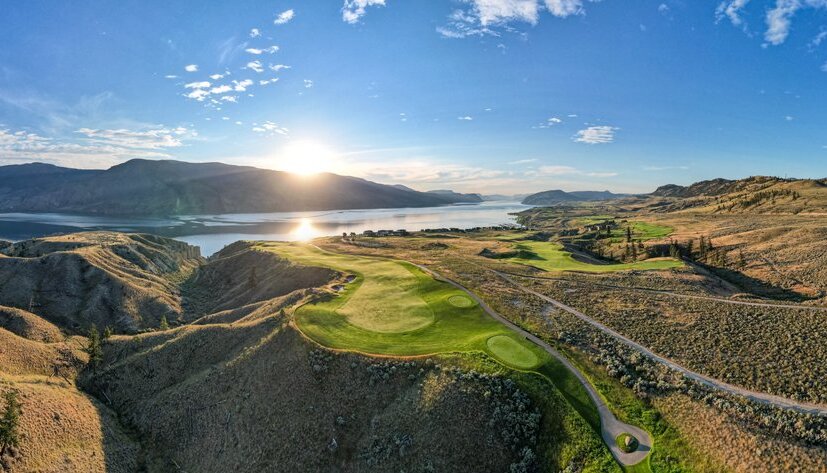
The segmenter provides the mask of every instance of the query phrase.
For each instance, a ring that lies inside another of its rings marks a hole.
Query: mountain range
[[[522,203],[526,205],[534,205],[539,206],[552,205],[564,203],[610,200],[622,198],[631,196],[628,194],[616,194],[609,191],[580,191],[568,192],[560,190],[550,190],[529,195],[522,200]]]
[[[326,173],[304,177],[278,171],[219,163],[191,163],[168,160],[161,161],[134,159],[105,170],[80,170],[40,163],[0,166],[0,212],[69,212],[87,214],[132,216],[170,216],[174,215],[386,208],[423,207],[482,201],[477,194],[460,194],[449,191],[420,192],[403,186],[384,185],[359,178]]]

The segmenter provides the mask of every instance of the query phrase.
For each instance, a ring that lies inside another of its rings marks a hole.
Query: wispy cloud
[[[456,118],[461,121],[473,121],[473,117],[469,116],[460,116]]]
[[[508,164],[513,165],[528,164],[532,163],[537,162],[536,158],[532,159],[524,159],[513,161],[508,162]]]
[[[23,130],[15,131],[0,128],[0,163],[45,162],[65,166],[84,168],[97,168],[110,166],[136,157],[149,158],[166,158],[171,157],[164,150],[183,146],[185,140],[197,137],[196,131],[183,127],[172,128],[159,126],[134,130],[126,129],[100,129],[82,128],[76,131],[77,139],[57,139],[45,137],[33,132]]]
[[[553,117],[549,118],[545,121],[531,128],[540,129],[550,128],[563,122],[563,120],[558,117]]]
[[[511,30],[510,23],[525,23],[533,25],[538,23],[542,11],[546,11],[555,17],[562,18],[577,15],[584,14],[584,2],[590,2],[594,0],[466,0],[468,7],[455,10],[450,14],[446,25],[437,28],[438,32],[447,38],[461,38],[486,34],[499,35],[499,29]]]
[[[616,131],[620,128],[612,126],[591,126],[585,129],[579,130],[573,138],[575,142],[590,144],[601,144],[612,143],[614,140]]]
[[[197,72],[198,70],[198,65],[194,64],[189,64],[191,65],[186,65],[184,69],[185,69],[186,72]]]
[[[259,73],[263,72],[264,68],[260,60],[254,60],[256,61],[251,61],[247,63],[245,69],[249,69]]]
[[[792,19],[801,9],[827,9],[827,0],[774,0],[774,6],[764,11],[764,21],[766,28],[764,32],[764,39],[768,45],[779,45],[785,42],[789,35],[792,27]],[[725,0],[719,3],[715,13],[717,22],[726,17],[734,26],[739,27],[748,32],[747,25],[743,15],[750,3],[750,0]],[[825,38],[821,37],[818,42]]]
[[[314,86],[314,82],[312,80],[306,79],[302,82],[304,82],[304,87],[307,88],[311,88]]]
[[[274,21],[274,25],[282,25],[287,23],[291,21],[294,17],[295,13],[293,9],[288,10],[284,11],[279,14]]]
[[[343,21],[352,24],[356,23],[365,15],[367,7],[374,6],[385,6],[385,0],[345,0],[342,9],[342,17]]]
[[[252,131],[263,134],[275,135],[276,134],[285,136],[289,134],[289,130],[271,121],[266,121],[260,124],[254,124]]]
[[[261,33],[259,29],[257,28],[252,28],[249,34],[250,38],[256,38],[261,36]]]

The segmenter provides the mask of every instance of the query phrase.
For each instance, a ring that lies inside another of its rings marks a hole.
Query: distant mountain
[[[217,163],[192,163],[135,159],[105,170],[79,170],[38,163],[0,166],[0,212],[71,212],[89,214],[134,216],[293,211],[417,207],[434,206],[481,200],[470,195],[447,192],[421,192],[373,182],[358,178],[326,173],[308,177],[302,177],[283,172]]]
[[[474,193],[464,194],[455,192],[451,190],[431,190],[426,193],[439,195],[454,200],[459,203],[478,203],[483,201],[482,197],[478,194]]]
[[[528,195],[521,203],[528,205],[553,205],[572,202],[596,201],[617,199],[630,196],[627,194],[616,194],[609,191],[581,191],[567,192],[560,190],[551,190]]]

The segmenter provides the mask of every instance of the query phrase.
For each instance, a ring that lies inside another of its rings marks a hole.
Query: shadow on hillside
[[[765,281],[749,276],[739,271],[705,265],[701,263],[695,262],[700,266],[726,281],[735,285],[741,288],[746,292],[761,297],[772,299],[796,302],[801,302],[811,299],[793,290],[769,284]]]

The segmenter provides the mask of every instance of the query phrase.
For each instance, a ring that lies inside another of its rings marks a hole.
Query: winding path
[[[535,296],[575,316],[606,334],[615,338],[634,349],[680,373],[708,387],[744,397],[755,402],[804,413],[818,415],[827,415],[827,406],[812,403],[800,402],[780,396],[750,390],[727,383],[693,371],[667,358],[656,354],[647,348],[577,310],[571,307],[522,285],[504,273],[492,269],[495,274],[524,292]],[[766,304],[770,307],[778,307],[778,305]],[[760,303],[748,303],[755,306]],[[730,301],[745,303],[740,301]]]
[[[523,337],[539,346],[560,362],[578,378],[597,407],[601,425],[601,437],[617,461],[624,466],[632,466],[644,461],[651,451],[652,445],[652,439],[649,433],[633,425],[624,423],[616,417],[603,399],[585,376],[564,356],[543,340],[518,326],[498,313],[477,295],[462,285],[422,265],[411,263],[440,281],[445,282],[463,291],[470,297],[479,304],[482,309],[492,317]],[[628,453],[624,452],[617,446],[616,437],[623,433],[628,433],[634,436],[639,442],[639,446],[635,451]]]

